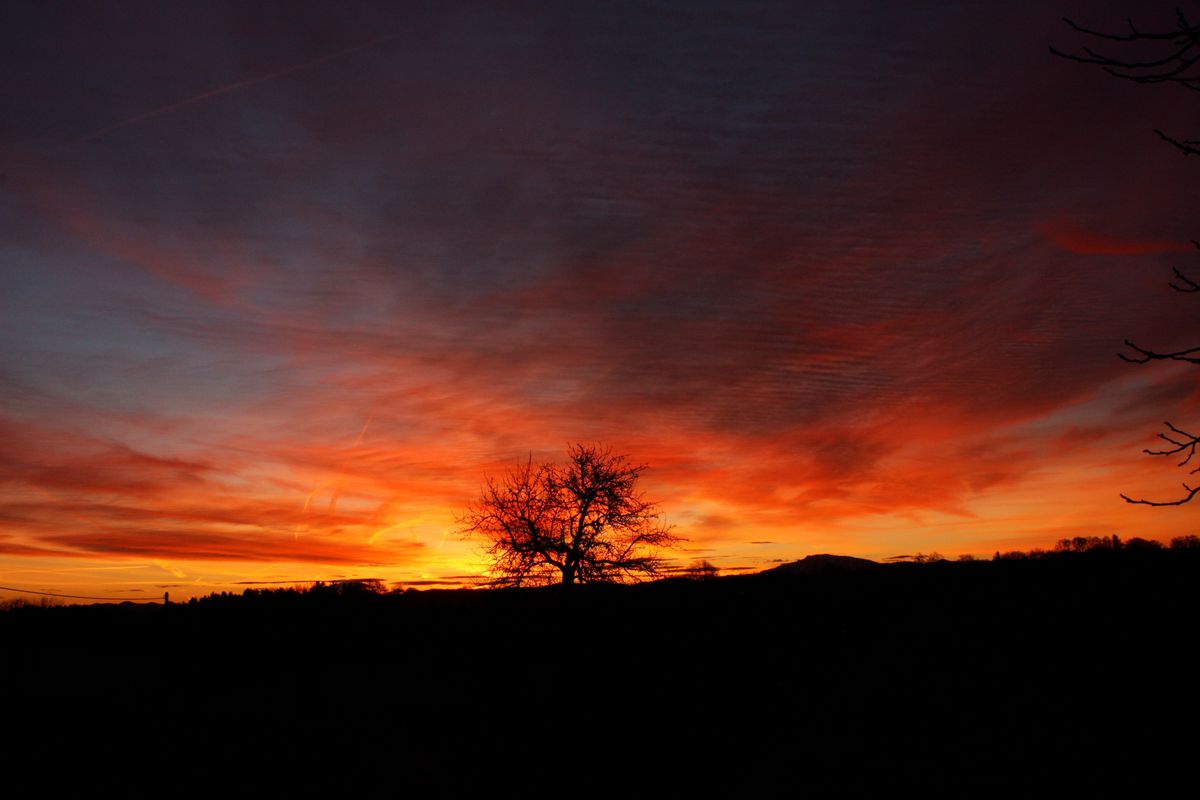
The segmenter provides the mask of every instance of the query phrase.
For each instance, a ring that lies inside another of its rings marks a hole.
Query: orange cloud
[[[190,530],[162,530],[127,528],[119,532],[64,534],[47,537],[48,542],[60,545],[80,556],[140,556],[157,558],[166,557],[194,561],[257,562],[304,562],[332,565],[393,565],[405,559],[406,552],[423,547],[418,542],[376,549],[361,542],[347,541],[329,537],[304,537],[295,541],[291,537],[251,532],[221,534]]]

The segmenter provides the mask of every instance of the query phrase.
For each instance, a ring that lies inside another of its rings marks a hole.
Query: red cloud
[[[1139,255],[1188,252],[1193,248],[1193,244],[1174,240],[1156,239],[1133,239],[1091,232],[1069,222],[1054,222],[1041,225],[1041,231],[1044,236],[1057,246],[1069,252],[1080,255]]]

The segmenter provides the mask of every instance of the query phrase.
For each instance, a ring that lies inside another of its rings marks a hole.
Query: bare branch
[[[1154,131],[1160,138],[1176,147],[1186,156],[1191,155],[1200,155],[1200,148],[1196,147],[1197,140],[1178,140],[1167,135],[1161,130],[1155,129]],[[1200,90],[1199,85],[1196,89]]]
[[[1167,506],[1178,506],[1183,505],[1191,501],[1200,490],[1200,486],[1194,487],[1190,487],[1185,483],[1181,485],[1188,492],[1185,496],[1179,499],[1172,501],[1153,501],[1142,499],[1133,499],[1123,494],[1119,495],[1129,504],[1137,504],[1160,507]]]
[[[1173,272],[1178,279],[1187,286],[1180,286],[1171,281],[1168,285],[1174,290],[1185,293],[1192,293],[1200,290],[1200,285],[1184,274],[1177,268],[1173,268]]]
[[[1074,30],[1081,33],[1099,38],[1117,41],[1128,41],[1161,39],[1170,40],[1175,38],[1177,34],[1173,32],[1167,33],[1144,33],[1137,31],[1131,19],[1127,21],[1131,31],[1129,35],[1110,34],[1082,27],[1067,17],[1063,17],[1063,21]]]
[[[1051,46],[1049,51],[1055,56],[1080,63],[1097,65],[1113,76],[1142,84],[1173,83],[1188,89],[1200,90],[1200,69],[1196,68],[1200,60],[1200,27],[1192,25],[1181,11],[1177,11],[1177,23],[1174,29],[1150,32],[1140,30],[1128,19],[1129,33],[1109,33],[1082,26],[1065,17],[1064,22],[1076,32],[1095,39],[1119,43],[1122,48],[1142,48],[1146,55],[1139,53],[1134,57],[1124,57],[1082,46],[1079,53],[1068,53]],[[1188,154],[1197,152],[1194,147],[1157,132],[1162,137]]]
[[[1158,360],[1176,360],[1200,365],[1200,351],[1200,347],[1167,353],[1161,353],[1143,348],[1129,340],[1125,340],[1124,344],[1138,353],[1141,357],[1135,357],[1120,353],[1116,354],[1125,362],[1140,364]]]
[[[1149,455],[1162,456],[1174,455],[1186,451],[1187,455],[1177,466],[1182,467],[1189,463],[1195,453],[1197,446],[1200,442],[1200,438],[1179,429],[1169,422],[1163,423],[1175,434],[1186,440],[1184,442],[1161,433],[1157,434],[1160,438],[1176,446],[1170,449],[1157,451],[1146,448],[1143,452]]]
[[[1192,434],[1181,429],[1168,421],[1163,423],[1172,434],[1159,433],[1158,437],[1174,446],[1168,449],[1158,450],[1144,449],[1144,453],[1154,456],[1171,456],[1185,453],[1183,460],[1179,462],[1177,466],[1182,467],[1188,464],[1196,454],[1197,447],[1200,446],[1200,436]],[[1184,497],[1171,501],[1153,501],[1142,499],[1133,499],[1124,494],[1120,495],[1127,503],[1154,506],[1175,506],[1182,505],[1192,500],[1195,495],[1200,491],[1200,486],[1193,488],[1184,482],[1183,487],[1187,493]],[[1200,466],[1190,471],[1190,475],[1200,471]]]

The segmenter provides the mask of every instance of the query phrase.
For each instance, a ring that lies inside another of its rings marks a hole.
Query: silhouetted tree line
[[[389,586],[385,581],[378,579],[317,581],[310,584],[279,587],[246,588],[239,592],[223,591],[188,600],[185,605],[194,606],[224,606],[248,604],[313,605],[327,603],[353,603],[363,601],[368,602],[388,597],[396,597],[418,591],[398,584]]]
[[[1089,553],[1120,554],[1135,554],[1170,551],[1191,551],[1200,550],[1200,536],[1188,535],[1173,537],[1167,545],[1158,540],[1135,537],[1125,540],[1115,534],[1111,536],[1079,536],[1059,539],[1051,550],[1036,548],[1026,551],[1016,551],[996,552],[992,560],[1032,560],[1061,557],[1067,555]]]
[[[1111,554],[1121,552],[1136,553],[1200,549],[1200,536],[1190,535],[1174,537],[1166,544],[1158,540],[1135,537],[1125,540],[1116,534],[1109,536],[1079,536],[1059,539],[1050,550],[1035,548],[1025,551],[995,551],[991,561],[1012,560],[1035,560],[1050,557],[1060,557],[1067,554],[1102,552]],[[950,560],[938,552],[899,555],[885,559],[885,563],[901,563],[934,564]],[[971,554],[965,554],[955,557],[956,562],[976,562],[986,560]]]
[[[480,590],[439,588],[423,589],[388,583],[379,579],[352,579],[280,587],[246,588],[239,592],[217,592],[174,605],[183,607],[216,608],[256,607],[297,608],[398,602],[425,605],[455,603],[450,598],[527,592],[543,595],[549,587],[518,589],[511,587]],[[1140,537],[1123,538],[1116,534],[1109,536],[1079,536],[1059,539],[1051,549],[1035,548],[1028,550],[996,551],[990,559],[967,554],[950,559],[935,551],[890,557],[879,566],[975,564],[984,565],[990,562],[1063,560],[1080,555],[1100,555],[1117,559],[1152,554],[1167,558],[1200,554],[1200,535],[1184,535],[1171,538],[1168,543]],[[660,585],[727,583],[743,583],[758,578],[754,573],[722,576],[719,568],[706,559],[678,569],[673,575],[644,585],[649,591]],[[28,602],[19,598],[0,602],[0,610],[68,610],[72,608],[113,608],[105,605],[71,607],[52,597]],[[593,589],[600,591],[607,587],[596,585]],[[143,612],[153,606],[142,606]]]

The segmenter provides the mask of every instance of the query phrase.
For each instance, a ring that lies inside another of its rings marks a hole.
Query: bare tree
[[[1113,33],[1091,29],[1064,18],[1069,28],[1095,42],[1102,42],[1095,47],[1082,46],[1078,52],[1070,53],[1049,47],[1054,55],[1077,62],[1098,66],[1111,75],[1142,84],[1168,83],[1193,91],[1200,91],[1200,26],[1191,23],[1182,10],[1176,9],[1175,26],[1166,29],[1147,31],[1139,29],[1132,20],[1127,20],[1128,32]],[[1144,449],[1148,455],[1182,458],[1178,466],[1189,466],[1200,443],[1200,435],[1192,434],[1167,421],[1166,432],[1157,434],[1167,444],[1158,449]],[[1117,354],[1128,363],[1141,364],[1169,360],[1200,364],[1200,347],[1169,351],[1146,348],[1128,339],[1124,342],[1131,352]],[[1128,503],[1155,506],[1175,506],[1189,503],[1200,491],[1200,484],[1193,486],[1183,482],[1184,495],[1174,500],[1156,501],[1120,496]],[[1200,139],[1185,139],[1154,129],[1155,133],[1186,156],[1200,155]],[[1184,293],[1200,292],[1200,283],[1173,267],[1174,279],[1168,282],[1173,290]],[[1200,472],[1198,465],[1189,474]],[[1192,240],[1199,250],[1200,241]]]
[[[1104,53],[1084,45],[1078,53],[1063,52],[1051,46],[1050,51],[1056,56],[1087,64],[1098,65],[1112,76],[1144,84],[1169,83],[1200,92],[1200,26],[1190,23],[1183,11],[1176,9],[1176,25],[1171,29],[1155,31],[1140,31],[1131,19],[1127,21],[1129,32],[1109,33],[1086,28],[1064,17],[1064,22],[1076,32],[1106,43]],[[1177,148],[1185,155],[1200,155],[1200,139],[1178,139],[1155,128],[1157,135]],[[1115,55],[1112,47],[1120,47],[1122,55]]]
[[[497,478],[488,477],[479,497],[458,520],[462,535],[480,537],[488,543],[487,554],[492,558],[491,571],[499,585],[516,585],[560,583],[566,585],[603,581],[628,582],[658,575],[665,562],[656,552],[681,542],[661,520],[656,504],[647,501],[636,485],[646,466],[630,464],[626,458],[601,445],[569,445],[566,464],[534,464],[531,458]]]

